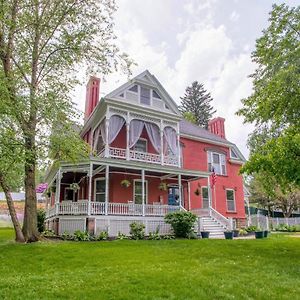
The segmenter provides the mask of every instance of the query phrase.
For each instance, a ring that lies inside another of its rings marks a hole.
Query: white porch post
[[[105,215],[108,215],[108,209],[109,193],[109,167],[107,164],[105,172]]]
[[[209,177],[208,176],[207,181],[208,192],[209,202],[209,208],[213,207],[212,206],[212,189],[211,189]]]
[[[177,136],[178,152],[178,167],[181,167],[181,154],[180,141],[180,137],[179,122],[177,125]]]
[[[130,160],[130,156],[129,143],[129,135],[130,125],[127,121],[126,123],[126,160]]]
[[[92,185],[93,169],[93,164],[91,161],[90,165],[88,177],[89,177],[88,194],[88,214],[90,217],[91,213],[91,206],[92,190]],[[95,199],[94,200],[95,202]]]
[[[183,207],[182,204],[182,185],[181,178],[181,174],[178,175],[178,180],[179,196],[179,206],[182,207]]]
[[[190,181],[188,181],[188,187],[187,185],[188,193],[188,210],[191,210],[191,202],[190,187]]]
[[[145,216],[145,171],[146,170],[142,169],[142,215]]]
[[[164,165],[164,153],[163,144],[164,146],[163,141],[163,123],[161,119],[160,124],[160,136],[161,152],[161,165]]]
[[[56,189],[55,206],[55,212],[57,216],[59,213],[60,194],[61,179],[62,175],[61,168],[59,168],[57,175],[56,185]]]
[[[110,119],[106,118],[105,123],[105,133],[106,137],[105,152],[105,157],[109,157],[109,151],[108,136],[109,124],[109,120]]]

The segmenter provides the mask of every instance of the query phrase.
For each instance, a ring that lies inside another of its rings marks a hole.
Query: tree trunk
[[[35,186],[35,171],[36,163],[35,152],[34,139],[31,137],[27,137],[25,143],[26,152],[25,163],[25,177],[24,181],[25,189],[25,208],[24,212],[23,233],[26,241],[31,242],[35,242],[39,240],[39,234],[37,226],[37,202]]]
[[[10,189],[6,182],[3,174],[0,174],[0,184],[4,192],[6,199],[9,211],[14,228],[15,232],[15,238],[16,242],[24,243],[25,241],[25,239],[19,222],[17,216],[11,195]]]

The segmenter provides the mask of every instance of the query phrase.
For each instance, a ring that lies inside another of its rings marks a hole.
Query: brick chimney
[[[97,105],[99,101],[100,85],[100,79],[96,77],[92,76],[91,76],[87,84],[86,89],[86,96],[85,109],[85,113],[84,120],[86,121],[88,118],[92,113]]]
[[[218,117],[213,119],[208,122],[208,130],[212,133],[217,135],[225,139],[225,130],[224,125],[225,119],[221,117]]]

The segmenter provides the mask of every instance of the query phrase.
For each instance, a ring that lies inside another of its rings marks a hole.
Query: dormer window
[[[231,148],[230,153],[231,158],[238,159],[239,158],[237,154],[233,148],[232,150]]]
[[[152,97],[156,98],[157,99],[161,99],[161,98],[158,93],[154,90],[152,90]]]
[[[136,85],[132,86],[130,89],[129,87],[129,91],[136,93],[138,93],[138,87],[139,86]]]
[[[145,88],[141,86],[140,89],[140,102],[141,104],[150,105],[150,89],[146,88]]]

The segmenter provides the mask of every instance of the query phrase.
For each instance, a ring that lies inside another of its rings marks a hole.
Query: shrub
[[[37,223],[38,231],[41,233],[45,231],[45,224],[44,224],[45,222],[46,214],[44,209],[38,209],[37,212]]]
[[[61,236],[63,240],[73,240],[74,237],[71,235],[66,231],[64,232],[63,233]]]
[[[44,230],[42,233],[43,236],[47,237],[51,237],[56,236],[55,232],[52,230]]]
[[[97,238],[98,241],[103,240],[107,240],[108,238],[108,232],[107,231],[104,231],[100,232],[99,236]]]
[[[160,237],[163,239],[166,240],[171,240],[175,238],[173,235],[164,235]]]
[[[247,233],[248,232],[254,232],[258,230],[257,226],[253,225],[252,225],[246,228]]]
[[[280,224],[274,228],[276,229],[274,230],[278,231],[289,232],[293,232],[300,231],[300,226],[298,225],[292,225]]]
[[[85,232],[83,231],[78,230],[74,232],[74,240],[77,241],[88,241],[90,240],[90,236],[88,232]]]
[[[243,236],[246,235],[247,235],[247,230],[245,229],[240,229],[239,231],[239,235]]]
[[[128,239],[128,237],[124,234],[119,231],[118,234],[117,239],[120,240]]]
[[[176,237],[187,238],[188,236],[193,230],[194,225],[197,218],[198,217],[194,214],[190,212],[184,211],[179,211],[175,212],[169,213],[165,216],[165,222],[171,225],[173,230]]]
[[[130,232],[131,238],[135,240],[144,239],[144,233],[145,225],[139,222],[134,222],[130,224]]]

